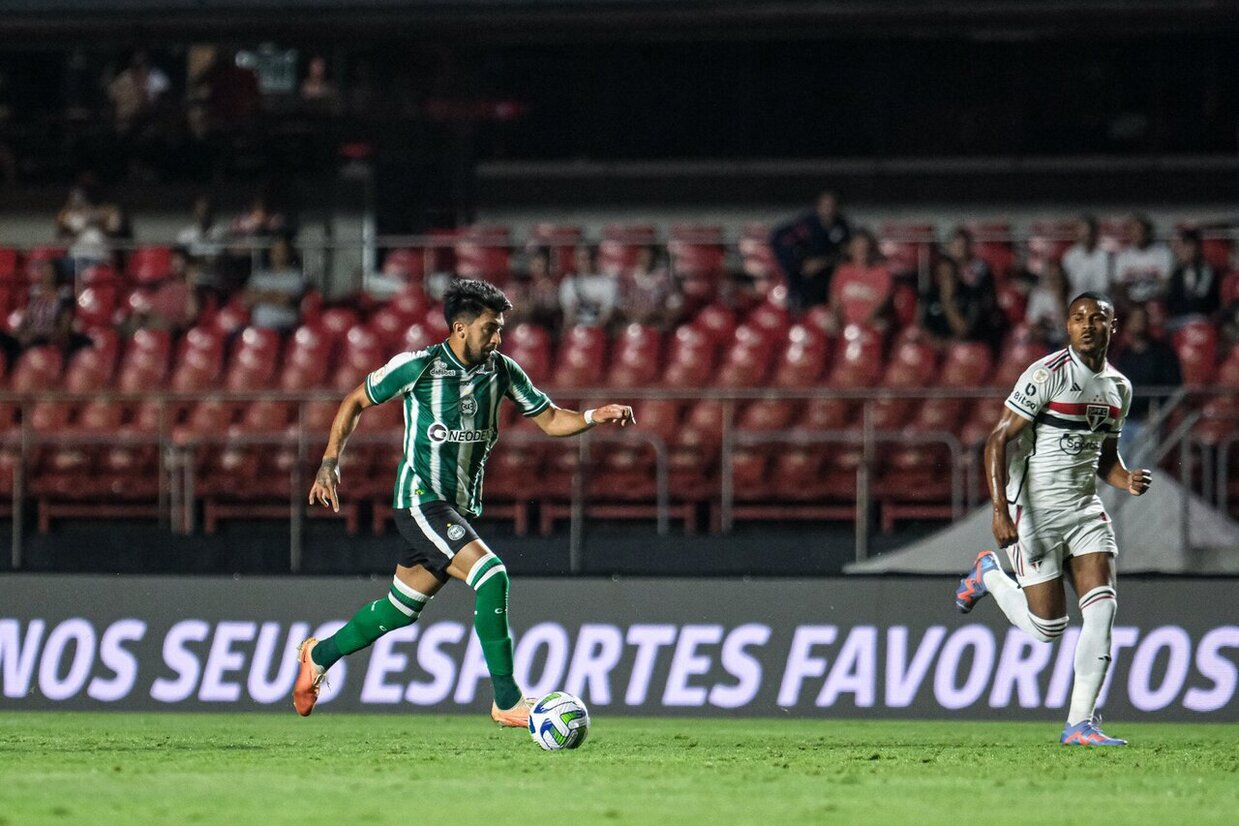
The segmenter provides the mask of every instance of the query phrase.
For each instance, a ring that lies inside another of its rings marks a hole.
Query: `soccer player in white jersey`
[[[1094,709],[1111,661],[1111,632],[1116,611],[1115,562],[1117,550],[1112,523],[1095,491],[1096,477],[1137,497],[1148,491],[1153,477],[1148,469],[1128,470],[1117,450],[1118,439],[1131,402],[1131,383],[1105,360],[1116,325],[1114,304],[1102,294],[1087,291],[1070,302],[1067,318],[1068,347],[1028,367],[1005,402],[1006,409],[985,443],[985,461],[993,505],[993,534],[1000,547],[1006,548],[1016,578],[1007,576],[993,551],[982,551],[955,593],[958,609],[967,614],[984,595],[991,594],[1013,624],[1041,641],[1051,642],[1062,635],[1068,623],[1063,579],[1070,581],[1077,595],[1083,624],[1074,656],[1075,674],[1069,713],[1060,742],[1067,745],[1122,746],[1126,741],[1104,735]]]
[[[505,312],[513,306],[499,289],[481,280],[456,280],[445,293],[444,311],[450,330],[449,338],[422,351],[401,353],[370,375],[342,401],[331,428],[327,446],[308,501],[338,510],[339,458],[364,409],[397,398],[404,407],[405,433],[394,493],[395,520],[403,542],[391,587],[385,596],[364,606],[331,638],[304,640],[299,650],[300,670],[293,689],[293,706],[303,717],[312,713],[325,672],[340,658],[369,646],[383,634],[414,623],[427,603],[451,577],[464,581],[476,592],[474,624],[494,688],[491,718],[502,726],[525,727],[530,711],[513,675],[513,648],[508,619],[509,579],[504,564],[478,536],[468,520],[481,514],[482,475],[486,458],[498,438],[499,404],[508,397],[549,436],[573,436],[601,423],[622,426],[635,423],[631,407],[612,403],[582,413],[558,407],[533,384],[516,362],[499,352]]]

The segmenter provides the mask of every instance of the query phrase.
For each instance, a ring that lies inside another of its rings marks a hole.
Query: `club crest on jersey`
[[[447,530],[447,537],[452,541],[458,541],[465,536],[465,530],[462,526],[454,524],[449,524]]]
[[[1109,410],[1108,405],[1088,404],[1086,408],[1086,421],[1092,431],[1098,430],[1105,422],[1108,416]]]
[[[474,416],[477,410],[477,403],[475,399],[471,397],[466,397],[461,399],[459,405],[461,414],[465,416]]]
[[[432,364],[429,371],[431,376],[435,378],[454,377],[459,376],[456,370],[449,367],[440,359],[436,359]]]
[[[472,429],[451,429],[438,422],[434,422],[427,428],[426,435],[430,441],[437,444],[448,443],[469,443],[488,442],[494,438],[495,433],[492,428]]]

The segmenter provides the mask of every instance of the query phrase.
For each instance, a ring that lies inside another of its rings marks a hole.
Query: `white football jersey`
[[[1129,410],[1132,393],[1130,381],[1107,362],[1099,373],[1092,372],[1069,347],[1029,365],[1006,400],[1006,407],[1033,423],[1008,449],[1008,501],[1033,512],[1078,508],[1095,497],[1100,450],[1105,439],[1119,436]]]

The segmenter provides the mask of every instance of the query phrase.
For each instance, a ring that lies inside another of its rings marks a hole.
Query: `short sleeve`
[[[521,367],[511,358],[503,356],[506,365],[509,378],[509,386],[504,394],[518,406],[525,417],[536,416],[551,405],[551,401],[549,397],[535,386]]]
[[[1029,421],[1034,421],[1051,399],[1055,374],[1040,361],[1029,366],[1019,378],[1005,402],[1005,406]]]
[[[1115,437],[1119,436],[1122,431],[1131,406],[1133,391],[1130,385],[1125,382],[1119,385],[1119,394],[1121,406],[1119,415],[1111,431],[1111,435]]]
[[[365,392],[372,403],[380,404],[398,395],[417,381],[423,369],[425,360],[425,351],[417,353],[409,352],[398,354],[381,367],[367,375],[364,384]]]

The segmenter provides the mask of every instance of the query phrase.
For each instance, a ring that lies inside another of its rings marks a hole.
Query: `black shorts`
[[[406,567],[412,567],[420,564],[433,574],[440,582],[446,582],[449,578],[447,571],[455,554],[479,537],[468,521],[446,502],[434,501],[416,505],[409,509],[395,509],[394,514],[395,523],[403,540],[399,564]]]

